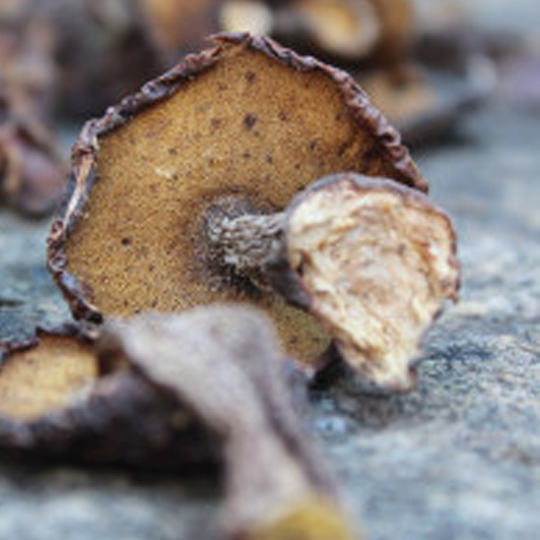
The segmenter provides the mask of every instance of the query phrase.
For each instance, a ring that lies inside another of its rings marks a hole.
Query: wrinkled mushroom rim
[[[86,123],[72,151],[72,171],[69,176],[66,193],[52,226],[48,242],[48,268],[64,296],[75,318],[98,324],[103,323],[103,316],[93,302],[89,287],[67,271],[66,242],[78,221],[96,179],[99,138],[121,127],[143,110],[169,97],[194,77],[213,67],[222,59],[224,52],[235,46],[245,46],[298,71],[319,73],[332,80],[337,86],[354,123],[367,132],[376,140],[382,152],[395,168],[398,181],[424,192],[428,191],[428,185],[415,166],[398,133],[371,103],[368,97],[349,74],[314,58],[301,56],[266,37],[254,37],[246,33],[221,33],[211,37],[216,45],[198,54],[188,55],[177,65],[160,77],[145,84],[139,92],[125,98],[116,106],[110,107],[102,118],[90,120]]]
[[[39,345],[41,336],[62,337],[72,337],[91,344],[93,340],[91,336],[85,332],[83,328],[71,323],[67,323],[62,325],[51,327],[37,326],[33,335],[18,339],[16,338],[5,340],[0,340],[0,370],[4,361],[11,355],[19,352],[23,352]]]

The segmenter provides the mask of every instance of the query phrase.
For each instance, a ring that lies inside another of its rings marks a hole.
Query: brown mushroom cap
[[[319,177],[346,170],[373,176],[384,176],[425,191],[427,186],[395,132],[346,73],[309,58],[301,57],[268,39],[241,35],[220,35],[217,47],[188,58],[172,70],[85,127],[73,152],[73,170],[69,189],[71,194],[53,227],[49,243],[49,267],[68,300],[75,318],[100,321],[102,317],[123,316],[148,310],[180,311],[195,305],[226,300],[242,300],[264,307],[272,314],[288,352],[301,359],[311,359],[322,352],[330,340],[317,323],[307,315],[285,304],[281,299],[256,290],[211,266],[203,233],[205,213],[218,199],[228,195],[245,196],[255,211],[274,212],[282,210],[297,192]]]
[[[302,0],[282,1],[277,2],[281,9],[276,11],[276,21],[273,35],[287,44],[294,44],[304,51],[316,53],[335,62],[348,64],[385,63],[392,63],[404,57],[410,52],[414,30],[413,9],[411,0]]]
[[[98,368],[97,358],[90,344],[74,335],[52,332],[40,332],[39,345],[32,343],[17,348],[6,357],[0,366],[0,415],[18,421],[31,421],[73,404],[97,378]]]
[[[116,357],[117,362],[112,366],[110,358],[99,354],[94,343],[74,325],[51,330],[38,329],[34,338],[21,341],[0,342],[0,449],[14,451],[21,455],[41,458],[59,458],[76,462],[107,463],[118,463],[147,468],[177,468],[214,465],[218,462],[214,438],[210,437],[207,430],[188,412],[129,369],[129,362],[123,357]]]

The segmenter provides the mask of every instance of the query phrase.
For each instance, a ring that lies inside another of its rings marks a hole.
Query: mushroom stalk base
[[[459,267],[455,258],[455,237],[450,220],[421,194],[385,179],[343,174],[321,180],[297,196],[283,213],[263,216],[254,214],[249,204],[229,199],[213,209],[207,225],[214,259],[240,276],[249,278],[258,288],[276,292],[288,302],[309,312],[329,331],[342,358],[358,373],[381,387],[397,390],[408,390],[415,384],[414,361],[420,354],[422,337],[441,310],[446,299],[456,299],[459,286]]]
[[[216,254],[225,265],[232,267],[237,275],[249,278],[256,286],[265,290],[273,289],[272,282],[274,281],[268,271],[269,267],[276,267],[286,262],[285,235],[286,217],[285,213],[278,213],[267,215],[245,214],[234,218],[227,212],[220,211],[210,214],[207,221],[207,229],[208,237]]]

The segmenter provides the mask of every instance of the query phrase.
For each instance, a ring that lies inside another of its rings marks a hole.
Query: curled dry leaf
[[[226,211],[229,198],[237,213],[266,214],[281,212],[297,193],[315,179],[345,170],[389,178],[422,191],[428,188],[396,133],[347,74],[310,58],[303,58],[267,39],[241,35],[221,35],[217,47],[187,59],[100,118],[86,125],[75,148],[69,196],[52,229],[49,244],[49,267],[76,317],[99,323],[105,317],[125,316],[146,310],[175,311],[220,300],[247,301],[267,309],[277,324],[283,343],[291,355],[309,363],[328,347],[329,337],[314,319],[285,303],[281,298],[234,271],[222,260],[208,234],[213,215]]]
[[[221,442],[224,454],[226,491],[223,524],[227,538],[250,540],[293,538],[312,540],[330,538],[337,540],[351,539],[352,535],[342,513],[333,478],[302,424],[294,413],[291,396],[280,372],[281,353],[270,321],[257,310],[245,307],[214,306],[192,310],[178,316],[149,314],[109,324],[101,343],[102,356],[109,357],[123,356],[149,381],[191,411]]]

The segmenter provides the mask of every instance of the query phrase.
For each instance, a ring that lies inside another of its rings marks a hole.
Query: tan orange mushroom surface
[[[272,314],[288,352],[303,361],[311,361],[324,351],[331,338],[312,317],[288,305],[283,299],[229,270],[213,257],[206,228],[209,211],[229,196],[243,200],[252,214],[281,212],[298,192],[320,177],[342,171],[354,171],[370,176],[382,176],[424,191],[427,186],[396,133],[347,74],[311,58],[303,58],[267,39],[242,34],[220,36],[217,47],[196,56],[192,56],[97,120],[87,124],[74,150],[74,163],[69,198],[53,228],[49,243],[49,265],[77,317],[97,321],[105,317],[124,316],[149,310],[176,311],[215,301],[245,301],[264,307]]]
[[[0,415],[17,421],[28,421],[37,419],[51,412],[73,405],[76,400],[83,397],[98,375],[97,357],[90,344],[71,336],[50,334],[41,334],[38,346],[33,344],[9,355],[0,366]]]

